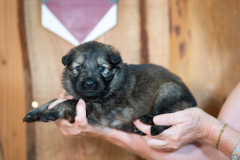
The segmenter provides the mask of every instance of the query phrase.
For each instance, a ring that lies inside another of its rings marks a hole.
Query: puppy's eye
[[[102,73],[105,69],[105,67],[101,66],[99,68],[100,73],[101,71]]]
[[[83,68],[80,66],[79,66],[75,68],[77,69],[75,70],[79,71]]]

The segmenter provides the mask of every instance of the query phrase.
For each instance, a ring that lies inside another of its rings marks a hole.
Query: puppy
[[[180,78],[173,74],[163,67],[151,64],[134,65],[130,65],[123,63],[118,50],[111,46],[94,41],[90,41],[82,44],[70,50],[69,53],[62,58],[62,62],[65,67],[62,77],[62,84],[68,95],[73,95],[74,99],[65,101],[56,105],[54,108],[48,110],[48,107],[55,99],[37,108],[30,111],[22,121],[29,122],[39,121],[44,122],[55,121],[61,118],[68,120],[72,124],[76,115],[76,105],[79,99],[83,99],[86,103],[86,114],[88,122],[95,127],[110,127],[127,132],[145,135],[133,125],[133,121],[137,119],[146,124],[151,125],[151,135],[157,135],[171,126],[154,125],[153,121],[153,117],[160,114],[170,113],[196,106],[196,101],[189,90],[181,80]]]

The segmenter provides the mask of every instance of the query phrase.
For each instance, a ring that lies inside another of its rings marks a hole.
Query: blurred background
[[[28,111],[32,109],[31,102],[36,100],[39,105],[59,96],[59,94],[64,92],[61,85],[61,73],[63,69],[61,58],[75,45],[91,38],[103,43],[110,44],[119,49],[124,62],[136,64],[145,63],[152,63],[164,66],[174,73],[180,76],[193,93],[198,102],[198,106],[216,118],[223,103],[240,79],[240,0],[132,0],[121,0],[115,1],[101,0],[101,3],[91,0],[95,7],[102,9],[100,18],[93,20],[95,15],[85,10],[86,15],[92,15],[92,18],[77,17],[84,21],[82,29],[73,23],[77,21],[65,22],[66,19],[71,19],[73,13],[71,8],[66,9],[65,15],[61,10],[54,10],[56,0],[42,2],[38,0],[0,0],[0,130],[0,160],[44,160],[48,159],[55,160],[113,160],[120,160],[124,159],[133,160],[140,160],[141,158],[120,148],[98,138],[87,137],[64,136],[53,123],[39,123],[29,124],[23,123],[22,119]],[[43,2],[67,29],[59,33],[70,32],[70,40],[64,40],[63,36],[54,31],[57,27],[52,24],[43,24],[43,11]],[[92,36],[94,29],[113,5],[117,6],[117,10],[109,15],[113,20],[108,20],[100,34]],[[84,28],[86,23],[93,25],[88,28]],[[72,0],[67,1],[75,6]]]

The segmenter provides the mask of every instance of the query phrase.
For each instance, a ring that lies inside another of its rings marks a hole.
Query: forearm
[[[217,132],[224,124],[228,124],[228,126],[222,134],[221,139],[220,137],[219,149],[227,155],[231,155],[234,148],[240,139],[240,125],[239,121],[240,105],[240,98],[239,100],[240,92],[240,83],[237,84],[237,85],[231,93],[223,105],[219,115],[217,119],[224,123],[216,123],[215,127],[212,128],[212,132],[216,132],[211,134],[213,135],[211,136],[217,136],[213,134],[219,134],[219,131]],[[211,143],[215,143],[213,142],[208,142]]]
[[[149,160],[156,160],[160,159],[162,160],[175,159],[182,160],[191,159],[204,160],[208,159],[209,160],[213,160],[217,159],[220,160],[224,160],[229,159],[229,158],[219,151],[218,151],[213,147],[203,142],[196,142],[185,146],[176,151],[172,152],[166,152],[156,151],[148,147],[147,143],[146,142],[141,136],[133,134],[128,134],[124,132],[115,130],[109,130],[111,131],[106,134],[105,134],[100,137],[110,142],[127,150],[145,158]]]
[[[221,134],[218,146],[218,150],[219,150],[229,157],[230,157],[235,147],[240,139],[240,132],[237,131],[233,129],[229,126],[227,126]],[[216,144],[221,130],[223,129],[224,123],[223,123],[216,119],[212,117],[211,116],[207,123],[211,124],[210,125],[208,134],[204,136],[203,141],[215,147]]]
[[[239,115],[240,111],[240,83],[238,83],[238,84],[229,96],[223,105],[219,114],[218,118],[221,122],[226,123],[235,130],[240,131]]]
[[[225,160],[229,159],[229,158],[219,151],[215,150],[215,148],[203,142],[196,142],[185,146],[176,151],[172,152],[166,152],[156,151],[148,147],[145,141],[142,141],[138,139],[136,141],[135,139],[131,137],[125,138],[127,137],[120,137],[116,136],[116,139],[110,139],[109,137],[105,137],[104,139],[112,143],[125,149],[138,155],[149,160],[167,160],[171,159],[184,160],[188,159],[207,160],[205,159],[212,160],[217,160],[215,159],[221,160]],[[129,144],[127,144],[122,142],[122,138],[129,140],[129,138],[133,141]]]
[[[108,133],[101,136],[102,139],[109,141],[109,142],[125,149],[128,151],[132,152],[142,157],[150,160],[154,159],[152,155],[153,155],[155,151],[148,147],[145,140],[144,140],[142,136],[136,134],[132,134],[117,130],[113,129],[110,129]]]

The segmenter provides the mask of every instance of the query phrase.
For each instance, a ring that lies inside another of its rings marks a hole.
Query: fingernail
[[[77,102],[80,104],[84,103],[83,102],[83,100],[81,99]]]

